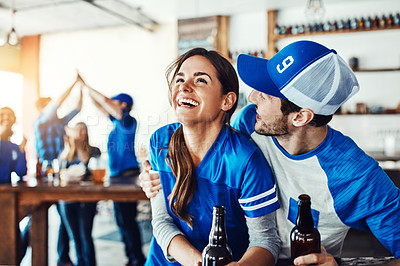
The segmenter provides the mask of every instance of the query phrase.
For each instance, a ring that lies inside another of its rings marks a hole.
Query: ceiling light
[[[307,3],[305,11],[306,16],[309,20],[314,21],[321,20],[325,13],[325,9],[323,4],[323,0],[307,0]]]
[[[15,25],[15,15],[17,10],[14,7],[12,10],[12,18],[11,16],[12,22],[11,31],[8,33],[7,38],[7,44],[11,46],[19,46],[20,40],[15,30],[14,23]],[[13,4],[14,6],[14,2],[13,0]]]

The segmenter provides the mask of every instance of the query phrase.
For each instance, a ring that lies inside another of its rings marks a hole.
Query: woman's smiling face
[[[195,55],[184,61],[175,78],[172,93],[172,104],[178,119],[183,124],[207,123],[214,122],[222,123],[221,122],[224,112],[222,108],[224,100],[224,96],[222,92],[221,84],[218,78],[217,71],[210,61],[203,56]]]

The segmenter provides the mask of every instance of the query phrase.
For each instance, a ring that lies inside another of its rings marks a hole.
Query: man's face
[[[255,90],[253,90],[248,97],[248,101],[256,105],[257,114],[256,118],[255,131],[260,134],[270,136],[281,136],[289,134],[288,121],[288,116],[283,114],[281,110],[281,99]]]
[[[11,110],[4,108],[2,109],[0,109],[0,127],[4,130],[10,130],[15,122],[15,118],[16,119],[14,114]]]

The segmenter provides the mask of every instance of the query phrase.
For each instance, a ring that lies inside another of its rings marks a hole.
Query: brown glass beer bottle
[[[202,253],[202,266],[214,266],[225,265],[232,261],[232,253],[226,242],[225,219],[225,208],[222,206],[215,206],[213,210],[213,219],[212,226],[209,237],[209,243],[204,249]]]
[[[300,256],[312,253],[321,253],[321,245],[320,234],[318,230],[314,227],[314,223],[313,218],[311,212],[311,200],[309,195],[303,194],[299,196],[298,205],[298,214],[296,222],[296,226],[292,230],[290,234],[291,246],[291,259],[293,264],[294,259]]]
[[[38,181],[41,180],[42,174],[42,164],[41,164],[39,156],[37,156],[36,169],[36,171],[35,176]]]

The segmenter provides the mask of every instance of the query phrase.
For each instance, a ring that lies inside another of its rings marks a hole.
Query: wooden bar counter
[[[48,266],[48,207],[60,200],[67,201],[80,201],[84,202],[91,201],[107,200],[122,201],[131,201],[148,200],[142,190],[136,183],[137,177],[120,177],[112,179],[104,184],[95,184],[91,181],[82,183],[67,184],[63,186],[57,184],[57,182],[29,182],[16,185],[0,185],[0,265],[18,265],[20,241],[19,223],[26,215],[31,215],[31,233],[30,243],[32,250],[32,266]]]

